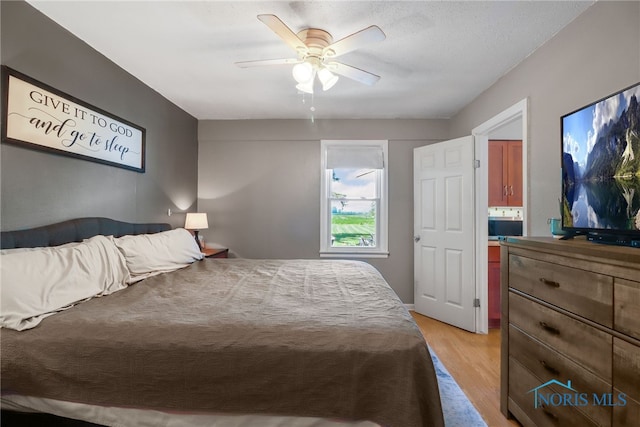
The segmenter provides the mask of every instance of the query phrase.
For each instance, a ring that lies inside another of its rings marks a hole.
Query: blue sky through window
[[[345,198],[354,199],[371,199],[375,198],[377,193],[376,189],[377,175],[373,169],[333,169],[333,176],[334,178],[331,183],[331,193],[343,195]]]

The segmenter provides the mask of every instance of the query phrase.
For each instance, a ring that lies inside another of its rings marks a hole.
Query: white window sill
[[[380,251],[363,252],[351,251],[329,251],[325,252],[320,252],[320,257],[323,258],[388,258],[389,254],[388,252]]]

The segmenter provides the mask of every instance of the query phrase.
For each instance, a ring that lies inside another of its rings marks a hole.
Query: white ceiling
[[[243,119],[310,118],[312,105],[314,118],[447,118],[452,116],[553,36],[593,3],[573,1],[289,1],[78,1],[27,0],[35,7],[156,91],[198,119]],[[386,33],[386,39],[341,56],[340,61],[382,76],[376,85],[370,87],[343,77],[326,93],[316,86],[314,98],[297,92],[291,73],[291,65],[241,69],[233,64],[240,61],[295,57],[295,53],[264,24],[257,19],[257,14],[276,14],[294,33],[310,27],[323,29],[331,33],[335,41],[371,25],[377,25]]]

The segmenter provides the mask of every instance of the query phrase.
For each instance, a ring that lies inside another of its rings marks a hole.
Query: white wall
[[[499,140],[522,140],[522,119],[518,118],[510,122],[491,132],[488,139]]]

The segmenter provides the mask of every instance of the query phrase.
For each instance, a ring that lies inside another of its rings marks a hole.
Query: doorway
[[[528,100],[524,99],[520,101],[472,130],[475,143],[475,159],[480,162],[480,167],[476,169],[475,185],[476,233],[475,263],[476,273],[476,294],[480,302],[480,312],[476,322],[476,331],[480,333],[488,333],[488,276],[489,272],[488,259],[488,155],[489,140],[495,137],[508,129],[510,133],[517,132],[519,126],[522,143],[522,186],[523,190],[522,207],[522,234],[527,235],[529,214],[528,205],[528,163],[527,159],[528,145]]]

